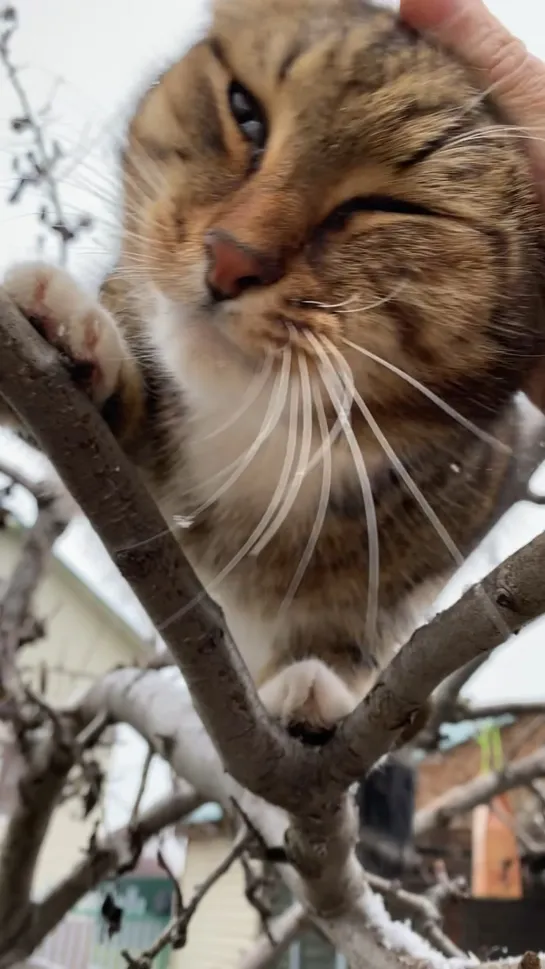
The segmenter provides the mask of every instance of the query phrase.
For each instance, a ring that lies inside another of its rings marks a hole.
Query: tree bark
[[[239,965],[239,969],[273,969],[279,958],[296,938],[307,922],[307,914],[303,906],[296,901],[289,908],[270,923],[270,935],[263,934],[254,945],[244,956]],[[271,943],[271,937],[275,941]]]

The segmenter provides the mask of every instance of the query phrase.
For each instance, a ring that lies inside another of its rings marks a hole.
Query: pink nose
[[[212,230],[204,237],[209,263],[206,280],[212,295],[217,300],[235,299],[241,292],[250,287],[270,284],[276,281],[281,275],[278,265],[247,246],[239,242],[228,233],[220,230]]]

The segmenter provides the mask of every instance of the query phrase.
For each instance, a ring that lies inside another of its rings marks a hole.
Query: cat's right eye
[[[267,134],[265,118],[262,109],[251,93],[238,82],[234,81],[229,85],[228,95],[229,105],[233,116],[245,138],[252,144],[257,151],[261,151],[265,145]]]

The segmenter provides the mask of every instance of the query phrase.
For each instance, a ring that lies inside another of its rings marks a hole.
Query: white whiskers
[[[385,304],[394,299],[407,284],[407,280],[401,280],[399,284],[389,293],[385,296],[366,304],[345,309],[342,308],[355,301],[358,297],[355,295],[340,303],[334,304],[328,304],[312,301],[301,301],[301,305],[308,305],[327,310],[333,309],[337,310],[337,315],[341,314],[360,313],[365,312]]]
[[[250,446],[241,458],[236,461],[237,466],[234,471],[215,493],[193,510],[190,516],[175,516],[174,521],[182,527],[191,527],[197,518],[231,488],[247,469],[262,446],[276,428],[285,407],[289,382],[291,362],[291,347],[287,346],[283,353],[282,366],[276,394],[272,394],[260,431]]]
[[[438,536],[451,556],[457,568],[461,568],[465,561],[464,556],[418,486],[405,467],[374,418],[368,406],[354,387],[353,393],[355,401],[367,424],[386,455],[391,464],[436,532]],[[332,343],[326,339],[324,343],[343,373],[344,379],[353,382],[353,378],[349,365],[342,355]],[[485,606],[495,624],[503,634],[510,635],[510,630],[494,603],[487,596],[484,601]]]
[[[364,504],[367,528],[368,554],[368,602],[366,620],[366,633],[370,645],[374,642],[376,635],[378,612],[378,600],[380,579],[379,564],[379,540],[377,520],[371,483],[364,459],[348,417],[340,407],[340,400],[335,386],[339,381],[339,377],[320,341],[310,331],[307,336],[320,362],[320,371],[324,385],[339,416],[358,476]],[[355,388],[351,385],[351,395]]]
[[[297,431],[299,412],[300,382],[294,381],[291,386],[289,412],[288,431],[288,437],[285,457],[276,487],[268,506],[259,522],[250,535],[233,557],[214,578],[205,585],[206,594],[211,595],[250,552],[265,530],[283,500],[293,466],[297,441]],[[204,593],[200,594],[173,616],[160,626],[161,630],[184,615],[202,599]]]
[[[261,538],[253,548],[251,554],[255,556],[259,555],[281,527],[288,516],[299,494],[303,480],[306,474],[312,445],[312,398],[307,360],[304,354],[299,354],[298,359],[302,398],[302,428],[299,458],[296,466],[291,484],[285,497],[283,504],[274,520]]]
[[[280,628],[284,617],[295,596],[311,560],[322,531],[328,508],[332,481],[332,461],[331,444],[326,415],[320,389],[316,388],[313,393],[314,402],[322,444],[320,450],[323,460],[323,469],[321,487],[315,519],[305,548],[303,552],[296,571],[278,610],[277,624]]]
[[[228,428],[232,426],[248,411],[251,406],[259,397],[264,389],[271,374],[273,366],[273,356],[268,356],[264,366],[260,372],[250,385],[240,405],[231,415],[229,419],[209,433],[199,438],[200,443],[208,441],[225,432]]]
[[[486,443],[497,449],[506,453],[511,453],[511,449],[502,442],[482,429],[455,409],[414,377],[404,371],[400,368],[374,353],[343,337],[343,343],[394,373],[415,388],[461,425]]]
[[[405,484],[447,548],[458,568],[463,564],[464,558],[455,543],[395,452],[371,412],[368,406],[355,388],[353,394],[356,403],[373,434],[387,456],[391,464]],[[337,348],[328,340],[324,339],[324,344],[343,372],[345,379],[353,380],[349,365]]]

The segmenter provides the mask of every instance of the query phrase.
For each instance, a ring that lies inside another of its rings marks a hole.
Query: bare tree
[[[19,23],[16,7],[11,4],[0,9],[0,64],[17,103],[17,111],[11,118],[9,123],[11,131],[17,136],[20,146],[12,157],[13,185],[7,197],[8,204],[13,205],[19,203],[29,190],[37,195],[39,206],[39,221],[42,229],[51,234],[57,239],[59,260],[62,265],[66,263],[70,246],[86,231],[92,227],[92,219],[87,213],[68,218],[62,200],[58,172],[65,155],[63,148],[59,141],[47,135],[47,120],[51,107],[51,98],[35,110],[27,93],[22,76],[22,71],[13,54],[13,42]]]

